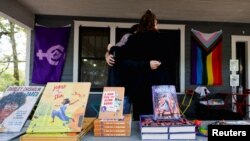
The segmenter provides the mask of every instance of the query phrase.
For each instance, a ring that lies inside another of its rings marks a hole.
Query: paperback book
[[[123,106],[124,96],[125,88],[123,87],[104,87],[103,92],[102,99],[99,112],[99,119],[110,120],[116,120],[123,119]]]
[[[30,124],[27,131],[29,133],[45,133],[66,132],[81,132],[83,122],[89,94],[91,83],[87,82],[74,82],[76,83],[70,82],[49,82],[46,86],[40,101],[36,110],[33,116]]]
[[[0,100],[0,132],[20,132],[27,119],[36,103],[40,97],[44,87],[42,86],[11,86],[7,88],[2,97]]]
[[[174,120],[171,119],[167,120],[156,120],[154,119],[154,115],[141,115],[140,117],[140,121],[141,133],[182,133],[191,132],[195,132],[195,124],[191,121],[188,120],[184,118],[182,118]]]
[[[140,123],[141,135],[142,139],[195,139],[196,137],[195,127],[194,123],[184,118],[174,119],[155,120],[154,117],[154,115],[141,115],[140,118]]]
[[[131,114],[125,114],[124,117],[124,119],[116,120],[104,120],[96,119],[94,123],[94,136],[130,136],[131,134],[131,126],[132,118]]]
[[[173,133],[175,134],[171,133],[169,135],[169,139],[182,139],[180,140],[187,139],[196,139],[196,133],[194,132],[190,133]]]
[[[181,116],[179,108],[178,100],[177,99],[175,86],[171,85],[155,85],[157,86],[152,86],[152,96],[153,100],[154,116],[155,119],[179,119]]]

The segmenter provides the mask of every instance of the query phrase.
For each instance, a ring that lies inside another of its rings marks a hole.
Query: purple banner
[[[46,84],[48,82],[60,82],[63,69],[65,61],[66,52],[68,44],[70,32],[70,27],[64,27],[50,28],[42,26],[35,26],[35,40],[34,59],[33,70],[32,79],[32,83],[42,84]]]

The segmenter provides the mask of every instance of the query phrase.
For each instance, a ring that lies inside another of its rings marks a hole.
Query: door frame
[[[244,42],[246,45],[246,49],[245,54],[246,52],[245,56],[246,56],[245,60],[246,68],[245,73],[246,71],[246,86],[248,90],[250,87],[250,71],[249,73],[250,69],[250,36],[238,35],[232,35],[231,38],[231,59],[236,59],[236,43],[239,42]],[[250,97],[248,97],[247,103],[249,106],[250,101]],[[250,117],[250,113],[249,111],[247,117],[249,118]],[[250,109],[247,105],[247,110],[248,112]]]

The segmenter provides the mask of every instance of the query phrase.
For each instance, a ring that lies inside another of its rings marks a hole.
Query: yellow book
[[[91,83],[87,82],[49,82],[46,86],[40,101],[35,112],[33,116],[30,124],[28,128],[27,133],[56,133],[75,132],[79,132],[82,130],[82,126],[86,108],[90,89]]]
[[[21,135],[20,141],[45,141],[43,140],[50,141],[54,141],[58,140],[63,141],[76,141],[81,140],[82,137],[90,131],[93,127],[94,120],[97,118],[95,118],[85,117],[84,119],[83,128],[81,132],[75,133],[77,132],[67,133],[52,133],[50,134],[46,133],[42,133],[26,134],[22,136]]]

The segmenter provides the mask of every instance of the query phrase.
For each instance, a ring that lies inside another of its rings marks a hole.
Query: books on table
[[[153,85],[152,88],[153,111],[153,115],[140,115],[140,120],[141,138],[144,139],[194,139],[196,138],[195,127],[194,123],[186,119],[181,117],[180,110],[177,98],[175,86],[171,85]]]
[[[91,83],[87,82],[49,82],[46,86],[40,101],[39,102],[28,128],[27,133],[57,133],[62,132],[60,133],[71,132],[79,132],[82,130],[82,126],[86,108],[90,89]]]
[[[131,114],[127,114],[123,115],[123,108],[124,96],[125,88],[123,87],[104,87],[103,92],[100,108],[99,113],[98,119],[95,120],[94,125],[94,136],[130,136],[131,134],[131,128],[132,116]]]
[[[112,120],[116,120],[123,119],[123,108],[124,96],[125,88],[123,87],[104,87],[103,92],[100,108],[99,113],[99,119]]]
[[[106,120],[96,119],[94,122],[94,136],[130,136],[131,134],[132,114],[125,114],[123,119],[117,120]]]
[[[190,121],[182,118],[173,120],[174,119],[164,120],[156,120],[154,119],[154,115],[141,115],[140,118],[140,125],[141,135],[142,139],[195,139],[196,137],[195,129],[195,125]]]
[[[20,132],[28,117],[33,109],[35,105],[38,100],[39,99],[44,87],[42,86],[9,86],[4,93],[1,99],[0,100],[0,132]]]
[[[63,133],[40,133],[30,134],[26,134],[22,136],[21,136],[20,140],[23,141],[45,141],[43,140],[49,141],[53,141],[57,140],[64,141],[78,141],[82,138],[92,129],[93,129],[94,124],[94,120],[97,118],[87,117],[85,117],[84,120],[82,130],[81,132]]]
[[[156,86],[152,86],[152,96],[153,100],[154,118],[157,119],[179,119],[181,115],[180,112],[178,101],[177,99],[175,86],[171,85],[154,85]]]

